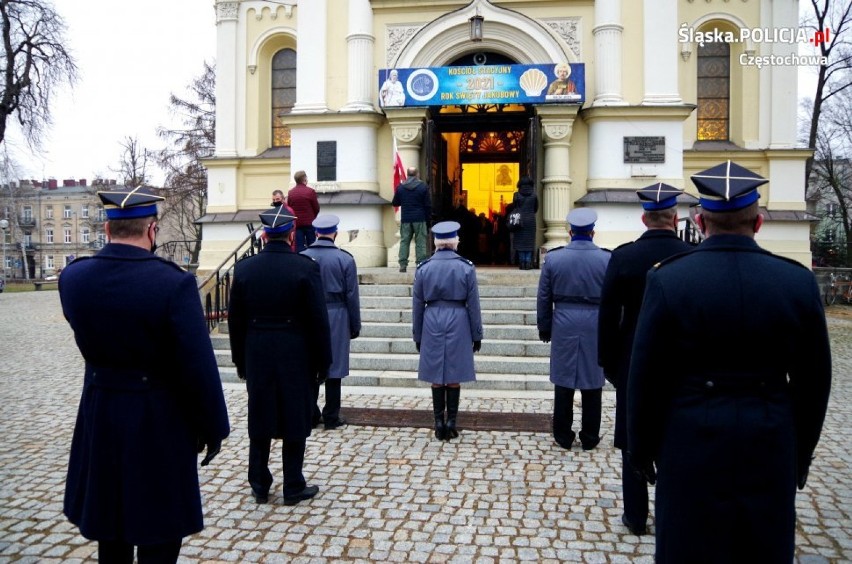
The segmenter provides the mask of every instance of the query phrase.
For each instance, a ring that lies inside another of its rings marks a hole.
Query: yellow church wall
[[[638,105],[643,101],[644,95],[644,38],[643,27],[644,23],[643,2],[639,1],[621,3],[621,20],[623,28],[622,35],[622,95],[625,102],[632,105]],[[589,48],[593,48],[594,42],[593,38]],[[593,59],[593,52],[588,58]]]

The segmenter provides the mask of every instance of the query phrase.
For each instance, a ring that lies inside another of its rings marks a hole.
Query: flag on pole
[[[398,149],[396,140],[394,137],[393,144],[394,153],[393,158],[393,181],[394,193],[395,193],[400,183],[406,180],[406,171],[401,159]],[[399,207],[395,207],[395,211],[397,211]]]

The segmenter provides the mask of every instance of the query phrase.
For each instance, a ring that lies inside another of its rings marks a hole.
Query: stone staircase
[[[470,389],[548,391],[553,389],[549,379],[550,344],[539,342],[536,324],[536,298],[539,270],[522,271],[507,267],[477,267],[484,333],[482,350],[474,356],[478,382],[465,385]],[[370,268],[359,272],[362,324],[361,336],[350,344],[350,376],[344,380],[344,386],[412,387],[422,385],[417,379],[418,354],[411,337],[411,300],[413,272],[400,273],[388,268]],[[226,323],[211,336],[223,381],[238,381],[231,358]]]

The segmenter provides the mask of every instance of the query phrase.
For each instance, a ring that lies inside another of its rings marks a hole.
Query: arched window
[[[699,141],[729,141],[730,97],[730,46],[723,42],[698,45],[697,100],[697,136]]]
[[[283,124],[283,116],[291,112],[296,100],[296,53],[294,49],[286,48],[278,51],[272,58],[272,90],[271,94],[272,136],[272,146],[277,147],[289,147],[291,143],[291,136],[290,129]]]

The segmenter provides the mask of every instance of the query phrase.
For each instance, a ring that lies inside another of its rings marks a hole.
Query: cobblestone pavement
[[[620,523],[619,452],[612,447],[613,392],[604,393],[603,443],[591,452],[560,450],[546,433],[468,431],[451,443],[434,441],[427,429],[351,426],[335,431],[317,430],[308,442],[305,473],[310,483],[321,486],[318,497],[293,507],[283,506],[278,477],[268,505],[255,505],[247,484],[246,392],[240,384],[224,385],[233,429],[213,465],[201,469],[206,529],[184,541],[180,562],[323,562],[348,561],[449,562],[579,561],[584,562],[653,562],[654,536],[633,537]],[[62,515],[62,500],[69,445],[81,386],[82,362],[60,311],[57,292],[0,293],[0,562],[92,562],[97,545],[81,537]],[[852,319],[830,318],[834,356],[834,385],[827,421],[807,487],[798,497],[797,561],[804,563],[852,561],[852,482],[850,474],[852,442]],[[548,413],[551,408],[550,393],[476,393],[462,390],[461,410]],[[429,409],[431,400],[426,389],[344,389],[344,405],[355,407]],[[272,467],[275,477],[281,476],[280,459]]]

